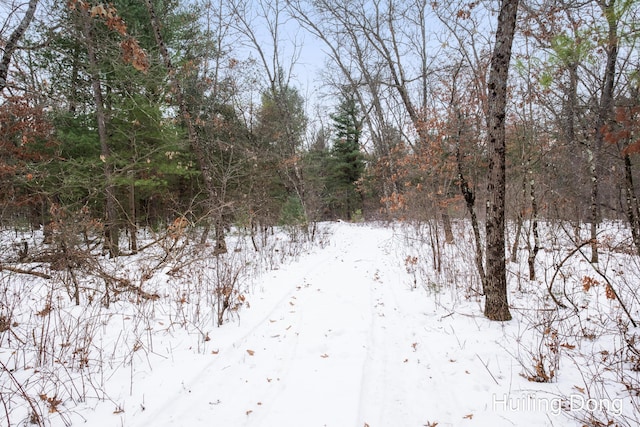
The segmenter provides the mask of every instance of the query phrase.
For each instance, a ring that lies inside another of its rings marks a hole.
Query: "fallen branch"
[[[114,285],[113,288],[116,292],[132,291],[138,296],[146,300],[156,300],[161,297],[156,293],[151,294],[143,290],[142,288],[131,283],[129,279],[124,278],[120,278],[112,275],[101,269],[96,270],[97,275],[103,279],[107,283]]]
[[[51,276],[45,273],[33,270],[27,270],[9,266],[4,265],[0,265],[0,271],[7,271],[16,273],[21,274],[26,274],[36,276],[45,279],[51,279]]]

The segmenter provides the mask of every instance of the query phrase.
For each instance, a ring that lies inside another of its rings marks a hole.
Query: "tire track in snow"
[[[407,413],[415,413],[415,407],[407,408],[407,401],[403,397],[408,392],[413,393],[413,387],[409,386],[404,377],[398,377],[397,372],[405,367],[405,358],[413,341],[407,335],[416,325],[407,322],[400,314],[401,307],[396,297],[394,288],[401,285],[401,271],[390,245],[393,237],[391,230],[372,230],[372,232],[381,233],[378,239],[376,262],[372,264],[370,274],[372,278],[370,298],[370,304],[374,312],[370,327],[370,352],[363,369],[363,382],[359,408],[359,425],[381,426],[396,425],[412,425],[408,420]],[[400,337],[394,331],[403,331]]]
[[[441,343],[436,336],[426,333],[425,326],[426,319],[421,306],[425,303],[416,299],[427,298],[421,290],[411,291],[402,262],[393,252],[394,244],[391,230],[370,230],[374,232],[388,232],[386,239],[382,235],[377,249],[379,261],[376,266],[371,298],[375,312],[370,329],[371,351],[363,370],[363,393],[360,403],[359,425],[381,426],[402,425],[425,425],[429,422],[436,422],[442,426],[453,425],[446,422],[459,405],[459,397],[451,391],[449,381],[438,367],[447,362],[445,355],[437,351]]]
[[[349,241],[347,246],[342,246],[330,266],[325,267],[321,275],[307,278],[311,286],[301,291],[297,302],[301,313],[297,327],[299,332],[297,357],[286,368],[288,380],[264,407],[265,414],[248,425],[269,426],[329,425],[333,426],[356,425],[358,403],[361,393],[363,364],[368,350],[367,339],[371,315],[368,292],[369,284],[367,278],[362,276],[360,264],[360,251],[365,248],[359,244],[360,239],[354,238]]]
[[[138,411],[127,421],[128,425],[145,426],[187,426],[210,425],[211,419],[205,415],[197,418],[194,414],[203,413],[216,418],[216,422],[223,421],[222,425],[245,425],[249,418],[244,412],[240,423],[237,417],[230,419],[228,423],[224,422],[224,414],[220,420],[219,410],[231,400],[225,393],[225,381],[235,382],[243,380],[239,375],[229,374],[229,371],[243,369],[259,358],[253,359],[255,354],[260,355],[260,350],[252,356],[246,352],[256,347],[257,337],[271,337],[274,333],[273,320],[282,324],[287,334],[283,335],[283,340],[287,339],[284,352],[281,356],[283,363],[295,357],[297,342],[289,338],[295,337],[294,331],[289,332],[297,318],[290,315],[300,311],[292,310],[290,303],[295,300],[296,295],[305,285],[305,278],[318,275],[334,257],[334,252],[325,250],[318,255],[314,255],[295,264],[303,273],[295,273],[293,277],[282,278],[287,284],[281,289],[267,289],[263,291],[269,301],[266,309],[259,303],[253,304],[263,313],[256,317],[250,310],[241,312],[241,325],[248,321],[250,326],[239,328],[243,334],[218,350],[217,354],[196,373],[181,381],[182,386],[181,390],[167,390],[168,396],[162,403],[154,405],[150,402],[144,405],[148,408],[145,412]],[[215,331],[233,334],[235,325],[229,325]],[[192,409],[175,414],[175,407],[186,407]],[[266,383],[269,379],[278,383],[278,376],[263,379]],[[276,271],[272,274],[278,278],[284,271]],[[176,399],[183,399],[192,402],[178,403]],[[276,292],[280,295],[275,298],[269,292]],[[283,371],[275,368],[274,372]],[[253,399],[253,404],[260,401]],[[259,297],[253,293],[252,298]],[[234,390],[238,387],[228,387]],[[216,340],[215,333],[212,339]]]

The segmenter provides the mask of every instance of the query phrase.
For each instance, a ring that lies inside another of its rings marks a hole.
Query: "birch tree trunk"
[[[34,17],[37,6],[38,0],[30,0],[28,4],[27,10],[20,23],[12,33],[4,46],[4,52],[1,60],[0,61],[0,91],[4,90],[7,85],[8,72],[10,63],[12,59],[13,54],[18,47],[18,43],[26,31]]]

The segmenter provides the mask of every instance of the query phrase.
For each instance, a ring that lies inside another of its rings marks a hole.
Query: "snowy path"
[[[255,304],[266,316],[253,318],[251,311],[241,313],[241,322],[253,323],[241,337],[236,339],[228,348],[221,349],[201,371],[191,378],[184,380],[184,388],[178,397],[172,397],[156,410],[149,404],[144,412],[133,418],[136,426],[205,425],[212,420],[223,426],[239,426],[364,425],[363,418],[371,406],[368,397],[371,391],[384,392],[375,383],[386,378],[384,372],[375,372],[387,357],[385,330],[378,327],[381,318],[385,315],[382,295],[377,295],[388,255],[379,245],[390,237],[385,229],[382,236],[372,236],[370,230],[354,228],[350,236],[341,236],[338,244],[325,249],[319,257],[304,260],[291,271],[277,272],[271,281],[285,281],[280,297],[272,306]]]
[[[265,300],[253,304],[263,315],[247,310],[241,313],[242,335],[215,355],[190,378],[174,379],[173,387],[179,386],[178,395],[171,393],[164,403],[147,401],[144,410],[129,418],[128,423],[138,426],[193,426],[214,424],[225,426],[334,426],[393,425],[402,419],[402,413],[413,414],[423,380],[416,376],[398,377],[396,369],[388,370],[388,363],[406,365],[413,351],[411,330],[416,327],[411,318],[401,318],[394,292],[408,289],[397,280],[385,280],[398,272],[398,261],[386,248],[391,238],[391,230],[351,227],[343,229],[321,253],[275,273],[263,289]],[[277,299],[265,288],[274,286]],[[394,336],[396,330],[405,330],[405,336]]]
[[[500,340],[504,333],[496,324],[484,323],[472,316],[456,320],[455,327],[447,322],[452,318],[435,310],[423,289],[411,290],[402,262],[394,252],[394,238],[392,229],[341,224],[336,226],[329,246],[263,278],[260,286],[251,297],[251,307],[240,312],[240,325],[230,324],[211,332],[211,353],[197,357],[172,349],[166,362],[135,374],[124,412],[119,415],[122,425],[139,427],[150,426],[298,427],[302,426],[363,427],[425,426],[436,422],[438,426],[477,425],[516,425],[506,419],[508,414],[491,411],[491,395],[512,389],[512,366],[503,365],[493,354],[496,349],[485,344]],[[531,425],[545,425],[546,415],[537,413],[538,418],[527,418]]]

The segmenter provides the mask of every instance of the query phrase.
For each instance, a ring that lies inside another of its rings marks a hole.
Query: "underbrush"
[[[640,424],[640,336],[638,332],[640,317],[640,303],[637,290],[640,282],[640,261],[631,246],[631,234],[622,223],[611,223],[602,227],[598,241],[600,255],[598,264],[591,264],[587,232],[574,225],[545,224],[540,228],[542,247],[536,258],[536,280],[530,280],[528,260],[530,245],[522,241],[507,267],[508,292],[513,320],[505,324],[503,338],[498,344],[520,368],[518,375],[531,383],[531,389],[551,397],[551,402],[558,405],[558,412],[578,425],[593,426],[635,426]],[[469,225],[461,221],[455,228],[454,243],[447,243],[433,235],[442,232],[438,223],[417,223],[398,226],[396,236],[399,257],[409,276],[408,287],[423,287],[431,301],[448,316],[473,312],[482,313],[483,296],[480,276],[475,263],[475,244]]]
[[[135,366],[153,366],[154,361],[170,357],[172,350],[163,338],[179,336],[188,348],[197,353],[210,352],[209,344],[220,326],[240,319],[243,308],[251,304],[251,292],[261,274],[293,260],[317,246],[327,245],[329,237],[329,229],[314,226],[313,233],[298,229],[265,229],[257,236],[240,229],[231,230],[227,241],[228,253],[216,253],[213,242],[197,243],[203,231],[186,228],[162,234],[148,230],[139,231],[138,241],[142,250],[114,258],[103,255],[91,232],[79,233],[74,228],[60,230],[44,244],[42,233],[3,231],[1,237],[3,251],[0,255],[0,408],[0,425],[70,425],[79,404],[97,401],[111,401],[106,384],[116,375],[128,374],[131,388],[135,385]],[[114,412],[122,410],[119,402],[113,401]]]

